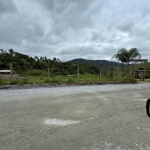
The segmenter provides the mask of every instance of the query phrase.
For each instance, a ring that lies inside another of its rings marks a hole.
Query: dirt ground
[[[146,101],[150,96],[150,84],[135,84],[131,85],[125,84],[127,85],[119,85],[81,86],[59,87],[47,88],[25,89],[18,89],[0,90],[0,150],[102,150],[150,150],[150,119],[146,113]]]

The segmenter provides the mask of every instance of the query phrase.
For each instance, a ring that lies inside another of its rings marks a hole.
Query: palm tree
[[[139,58],[140,59],[141,58],[141,54],[139,53],[137,48],[130,48],[132,49],[128,50],[128,54],[129,58],[128,56],[128,64],[129,62],[129,61],[135,59],[135,58]]]
[[[126,61],[127,50],[124,48],[123,48],[119,50],[118,53],[112,56],[112,59],[115,58],[119,61],[124,62]]]
[[[118,60],[118,62],[121,61],[122,63],[122,78],[123,76],[123,69],[124,71],[123,67],[123,63],[127,60],[125,58],[127,51],[125,48],[123,48],[119,50],[118,53],[112,56],[112,60],[114,58]]]
[[[113,58],[111,59],[115,58],[119,61],[124,62],[128,64],[129,64],[129,62],[135,58],[138,58],[136,57],[141,58],[141,54],[139,53],[137,48],[132,48],[128,50],[124,48],[123,48],[119,50],[118,53],[111,57]]]
[[[115,58],[119,61],[123,62],[122,63],[122,77],[123,75],[123,63],[126,63],[129,68],[129,65],[130,61],[131,61],[135,58],[141,58],[141,54],[139,53],[137,48],[132,48],[128,50],[124,48],[123,48],[119,50],[118,53],[111,57],[113,58],[111,59]]]

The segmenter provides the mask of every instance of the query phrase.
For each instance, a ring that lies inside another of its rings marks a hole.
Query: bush
[[[73,83],[74,81],[74,79],[70,77],[66,80],[66,83]]]
[[[0,85],[5,85],[6,84],[6,80],[1,76],[0,77]]]
[[[10,84],[13,85],[19,84],[17,83],[19,82],[15,79],[11,80],[10,79]]]
[[[53,83],[58,83],[59,81],[55,78],[50,78],[50,82]]]

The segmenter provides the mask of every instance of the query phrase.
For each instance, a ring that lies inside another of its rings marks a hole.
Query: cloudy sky
[[[0,0],[0,48],[7,50],[11,48],[15,51],[32,56],[46,56],[51,59],[54,57],[58,58],[62,61],[65,61],[77,58],[94,59],[103,59],[110,60],[112,56],[121,48],[125,48],[129,49],[133,47],[136,47],[142,55],[143,59],[147,58],[150,62],[150,0],[75,0]]]

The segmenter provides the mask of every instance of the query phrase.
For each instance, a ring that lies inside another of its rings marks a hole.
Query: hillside
[[[95,67],[99,67],[100,63],[104,66],[115,66],[113,65],[118,66],[118,63],[113,61],[101,60],[88,60],[80,58],[76,58],[78,59],[74,59],[67,62],[75,63],[79,62],[80,64],[84,64],[89,65]],[[119,66],[121,66],[121,63],[119,63]]]
[[[134,67],[135,70],[139,69],[143,69],[144,67],[144,63],[138,63],[140,64],[135,64]],[[150,62],[147,62],[146,65],[146,69],[149,70],[150,70]]]
[[[15,72],[22,75],[23,76],[30,76],[34,75],[41,76],[39,75],[47,76],[47,70],[49,65],[51,77],[52,76],[59,75],[69,75],[76,74],[77,69],[77,65],[73,63],[69,62],[60,62],[59,59],[54,57],[52,60],[46,57],[47,56],[43,57],[41,56],[39,59],[37,56],[33,57],[17,52],[16,52],[12,49],[8,50],[8,51],[1,49],[0,50],[0,70],[6,70],[10,69],[10,62],[12,65],[14,73]],[[80,74],[88,73],[91,74],[97,74],[99,71],[100,70],[96,67],[90,65],[82,64],[84,65],[80,66]]]

